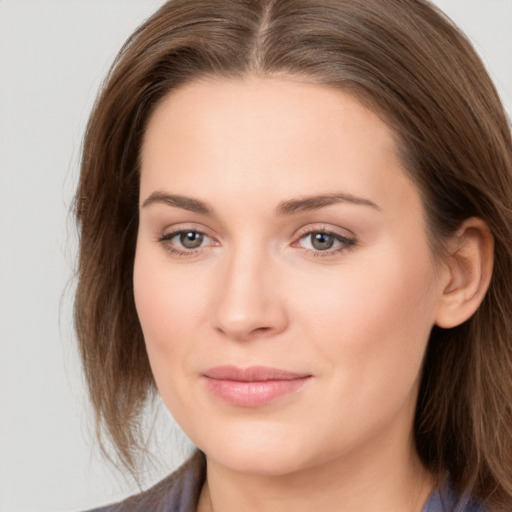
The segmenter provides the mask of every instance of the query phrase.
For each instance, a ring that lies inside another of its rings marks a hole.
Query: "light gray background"
[[[0,0],[0,511],[5,512],[70,512],[119,499],[138,488],[118,477],[95,451],[90,426],[90,416],[75,350],[71,324],[72,276],[75,254],[75,232],[68,213],[77,175],[77,163],[84,124],[101,80],[123,41],[141,21],[162,4],[164,0]],[[468,33],[488,66],[510,114],[512,110],[512,0],[436,0],[438,4]],[[148,469],[145,480],[146,486],[180,463],[190,447],[174,427],[168,428],[169,419],[165,411],[157,424],[165,437],[165,451],[157,453],[165,462]]]

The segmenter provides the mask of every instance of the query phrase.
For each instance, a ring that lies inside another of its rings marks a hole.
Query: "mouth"
[[[257,366],[242,369],[234,366],[219,366],[207,370],[202,375],[206,382],[208,390],[215,396],[232,405],[243,407],[256,407],[264,405],[278,398],[292,393],[299,390],[312,378],[311,374],[291,372],[286,370],[276,368]]]

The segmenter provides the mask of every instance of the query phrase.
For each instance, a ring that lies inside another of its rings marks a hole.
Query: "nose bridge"
[[[233,338],[244,339],[265,333],[275,333],[280,331],[286,326],[286,316],[283,299],[277,284],[276,266],[271,254],[263,245],[250,240],[246,240],[227,251],[219,277],[220,284],[215,307],[215,318],[216,328],[220,330],[226,335]]]

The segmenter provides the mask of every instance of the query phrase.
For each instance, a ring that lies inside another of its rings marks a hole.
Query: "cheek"
[[[201,297],[197,292],[197,284],[184,280],[181,272],[175,270],[172,272],[165,255],[157,254],[150,248],[139,246],[137,250],[134,268],[134,291],[136,307],[143,333],[149,360],[158,391],[168,410],[172,412],[174,418],[189,435],[193,430],[189,423],[195,409],[200,407],[190,390],[194,383],[189,365],[190,357],[194,352],[196,346],[192,334],[197,331],[199,304]]]
[[[166,255],[155,254],[151,247],[138,246],[134,266],[134,289],[135,303],[143,333],[150,362],[158,387],[161,388],[162,380],[171,378],[175,373],[172,368],[179,368],[180,361],[190,348],[188,341],[198,320],[197,313],[200,309],[198,303],[201,299],[201,295],[197,293],[197,286],[193,283],[180,281],[180,272],[171,272],[172,268],[166,261]]]
[[[137,247],[133,274],[135,302],[138,315],[148,345],[162,345],[161,349],[173,347],[177,348],[175,341],[190,337],[191,333],[196,329],[201,317],[201,313],[204,309],[203,304],[207,299],[205,278],[209,272],[200,271],[192,273],[188,272],[180,265],[170,263],[167,253],[159,247],[154,247],[150,244],[142,242]]]
[[[302,325],[308,338],[317,340],[316,349],[321,360],[328,361],[325,370],[337,384],[332,388],[340,391],[348,401],[356,395],[361,405],[370,403],[383,405],[393,400],[400,401],[412,390],[417,380],[434,317],[435,301],[433,282],[435,276],[428,251],[405,247],[403,252],[381,251],[377,255],[358,259],[357,265],[347,264],[339,273],[336,279],[326,280],[321,292],[312,294],[303,302],[300,316],[310,320]]]
[[[308,300],[303,301],[300,315],[302,319],[301,328],[307,339],[313,340],[314,351],[310,359],[320,362],[321,375],[326,384],[322,394],[323,399],[313,404],[307,414],[318,419],[314,428],[325,429],[326,436],[338,443],[354,446],[362,439],[368,439],[386,425],[393,424],[393,418],[402,418],[404,427],[403,435],[407,435],[414,413],[421,366],[432,323],[434,296],[431,292],[432,284],[432,267],[425,255],[413,252],[402,255],[381,253],[379,258],[368,258],[364,263],[359,259],[356,267],[343,269],[337,279],[325,280],[321,292],[311,294]],[[327,415],[324,403],[332,404]]]
[[[174,294],[167,293],[169,284],[166,278],[157,272],[154,266],[146,264],[143,256],[137,256],[135,261],[134,274],[134,291],[136,308],[142,328],[147,347],[149,352],[164,342],[164,333],[172,332],[172,329],[176,327],[173,320],[173,315],[169,312],[176,312],[176,308],[180,305],[179,301],[174,300]]]

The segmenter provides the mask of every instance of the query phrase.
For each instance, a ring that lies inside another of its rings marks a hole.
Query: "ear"
[[[482,219],[472,217],[465,221],[449,244],[449,253],[443,263],[444,267],[442,283],[443,287],[435,318],[436,325],[442,328],[451,328],[461,324],[473,315],[481,303],[487,291],[492,276],[494,253],[494,239],[487,225]]]

